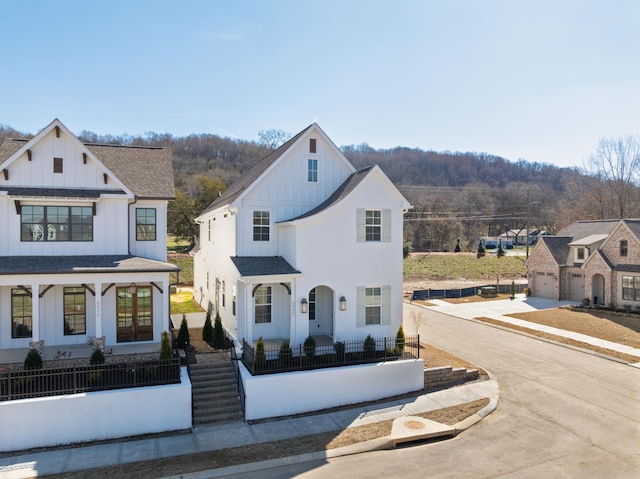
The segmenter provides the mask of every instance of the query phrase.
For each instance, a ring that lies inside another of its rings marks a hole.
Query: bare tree
[[[264,145],[272,150],[276,149],[287,141],[292,137],[291,133],[285,131],[280,129],[271,129],[267,130],[262,130],[258,133],[260,144]]]
[[[602,211],[602,216],[622,218],[629,215],[635,208],[632,203],[637,193],[637,187],[640,181],[640,136],[630,136],[623,138],[601,139],[595,152],[590,158],[585,166],[586,172],[592,174],[596,181],[595,188],[591,193],[599,199],[600,206],[607,211]]]

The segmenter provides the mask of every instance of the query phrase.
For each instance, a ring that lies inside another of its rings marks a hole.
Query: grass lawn
[[[181,268],[179,275],[179,284],[184,285],[192,285],[194,280],[194,268],[193,257],[188,254],[175,254],[169,253],[166,260],[170,263],[175,264]],[[171,273],[170,280],[172,284],[176,282],[178,276],[174,273]]]
[[[475,253],[413,253],[404,259],[403,267],[405,278],[426,276],[434,280],[454,280],[458,279],[473,280],[494,280],[498,274],[505,279],[515,279],[526,277],[526,268],[524,262],[524,257],[516,256],[504,256],[499,258],[495,255],[487,255],[481,258],[477,258]]]
[[[198,312],[204,312],[205,310],[199,306],[199,305],[193,298],[193,294],[187,291],[185,292],[180,292],[171,294],[170,299],[170,306],[171,314],[184,314]]]

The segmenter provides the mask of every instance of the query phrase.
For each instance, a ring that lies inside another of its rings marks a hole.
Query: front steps
[[[221,362],[207,362],[190,365],[193,403],[193,424],[196,425],[225,422],[239,420],[243,420],[242,409],[233,368],[230,360]]]

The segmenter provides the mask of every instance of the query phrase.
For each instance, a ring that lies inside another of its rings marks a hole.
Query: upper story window
[[[621,240],[620,243],[619,247],[620,251],[620,256],[623,257],[627,257],[628,255],[628,241],[626,240]]]
[[[576,253],[576,257],[578,261],[584,261],[585,257],[585,248],[583,247],[578,247]]]
[[[53,158],[53,172],[56,173],[63,173],[63,158],[55,157],[57,158]]]
[[[318,181],[318,160],[316,159],[308,159],[308,182],[314,182],[314,183]]]
[[[391,242],[391,210],[387,209],[357,209],[357,242]]]
[[[156,241],[156,208],[136,208],[136,241]]]
[[[377,210],[366,210],[365,215],[365,241],[381,241],[381,226],[382,224],[381,211]]]
[[[315,138],[311,138],[309,141],[309,152],[312,153],[316,153],[316,140]]]
[[[22,205],[21,210],[21,241],[25,242],[38,241],[93,241],[93,208],[86,206],[32,206]]]
[[[270,241],[270,211],[257,210],[253,212],[253,241]]]

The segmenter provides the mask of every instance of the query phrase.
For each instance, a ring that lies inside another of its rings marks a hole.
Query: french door
[[[145,341],[153,339],[153,319],[152,296],[151,286],[137,286],[136,288],[122,287],[117,287],[117,342]]]

